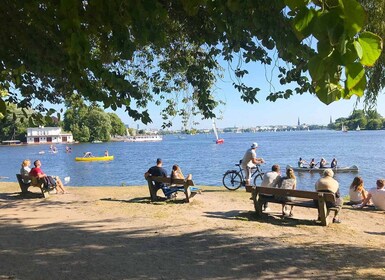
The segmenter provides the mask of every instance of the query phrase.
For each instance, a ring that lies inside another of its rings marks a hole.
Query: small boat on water
[[[99,157],[75,157],[75,160],[78,161],[110,161],[114,159],[114,156],[101,156]]]
[[[213,129],[216,139],[216,144],[222,144],[224,143],[224,139],[223,138],[219,138],[217,131],[215,120],[213,120]]]
[[[347,167],[342,167],[330,168],[331,167],[324,168],[320,168],[314,167],[316,168],[304,167],[293,167],[289,165],[287,165],[287,168],[291,168],[295,171],[300,172],[316,172],[320,173],[329,168],[332,169],[335,173],[352,172],[358,172],[359,170],[358,166],[354,165]]]
[[[162,141],[163,139],[161,135],[157,135],[158,134],[154,135],[143,135],[129,136],[124,139],[124,142],[155,142]]]

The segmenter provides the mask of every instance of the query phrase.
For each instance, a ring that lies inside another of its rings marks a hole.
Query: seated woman
[[[364,188],[364,184],[363,179],[359,176],[358,176],[354,178],[353,181],[350,186],[349,191],[350,200],[349,204],[356,205],[356,204],[360,204],[365,200],[367,196],[367,192]]]
[[[326,168],[327,167],[326,164],[327,166],[327,161],[323,158],[322,157],[319,163],[319,168]]]
[[[281,178],[278,184],[279,189],[280,188],[287,189],[296,189],[296,177],[292,168],[287,168],[286,171],[286,176],[282,177]],[[285,197],[276,197],[277,199],[282,201],[283,202],[294,201],[294,197],[283,196]],[[286,217],[286,206],[284,203],[282,206],[282,215]],[[289,217],[293,217],[293,207],[292,205],[289,213]]]
[[[66,191],[63,185],[63,184],[58,176],[49,176],[44,173],[41,168],[41,163],[39,159],[34,162],[34,166],[29,173],[30,177],[34,177],[37,178],[38,182],[44,183],[44,187],[48,189],[50,185],[56,189],[56,193],[58,193],[57,188],[59,188],[63,194],[67,192]]]
[[[30,165],[31,163],[29,159],[27,159],[22,162],[20,172],[23,182],[27,184],[31,182],[31,179],[29,174],[31,170]]]
[[[173,191],[177,191],[179,189],[184,189],[184,187],[179,185],[179,186],[174,185],[173,183],[173,179],[185,179],[185,178],[179,166],[175,164],[176,165],[173,165],[170,178],[171,178],[171,187],[176,189]]]

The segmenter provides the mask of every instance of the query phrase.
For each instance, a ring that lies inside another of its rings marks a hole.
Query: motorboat
[[[78,161],[110,161],[114,159],[114,156],[103,156],[97,157],[91,156],[93,157],[75,157],[75,160]]]
[[[347,167],[341,167],[329,168],[331,167],[322,168],[314,167],[316,168],[304,167],[293,167],[289,165],[288,164],[286,168],[292,168],[294,171],[299,172],[316,172],[320,173],[322,172],[326,169],[332,169],[335,173],[354,172],[358,172],[359,170],[358,166],[354,165]]]

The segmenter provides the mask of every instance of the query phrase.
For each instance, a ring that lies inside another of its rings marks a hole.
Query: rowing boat
[[[359,171],[358,166],[354,165],[347,167],[343,167],[329,168],[331,167],[324,168],[320,168],[298,167],[293,167],[289,165],[287,165],[287,168],[292,168],[294,171],[299,172],[317,172],[321,173],[322,172],[326,169],[330,168],[331,169],[336,173],[351,172],[357,172]]]
[[[75,157],[75,160],[78,161],[109,161],[114,159],[114,156],[102,156],[100,157]]]

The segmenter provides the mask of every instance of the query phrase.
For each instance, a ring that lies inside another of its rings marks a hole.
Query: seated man
[[[327,203],[327,208],[336,207],[339,209],[335,213],[335,215],[333,219],[333,223],[339,223],[341,222],[338,218],[339,213],[341,209],[343,202],[341,198],[340,199],[339,184],[334,178],[333,179],[334,173],[330,168],[324,170],[322,176],[315,184],[315,188],[317,192],[329,192],[335,194],[336,199],[336,203],[335,204]]]
[[[278,187],[278,183],[279,183],[281,179],[280,174],[280,166],[276,164],[272,166],[272,170],[264,174],[263,179],[261,185],[261,187]],[[268,204],[268,202],[265,202],[264,205],[263,210],[265,211],[269,211]]]
[[[53,176],[48,176],[43,172],[41,168],[41,164],[40,160],[36,160],[34,163],[35,168],[32,168],[29,174],[32,178],[33,177],[37,178],[38,182],[42,184],[44,184],[44,188],[49,189],[50,185],[55,188],[56,188],[56,193],[58,193],[57,188],[59,188],[63,194],[67,192],[66,191],[59,177],[57,176],[51,177]]]
[[[383,210],[385,210],[385,181],[384,179],[380,179],[376,181],[376,188],[373,188],[368,191],[368,194],[366,198],[363,202],[360,208],[362,208],[367,205],[367,204],[371,199],[376,209]]]
[[[144,175],[145,178],[147,179],[148,176],[154,176],[167,177],[167,171],[162,167],[163,163],[161,159],[159,157],[156,162],[156,165],[151,167]],[[155,188],[155,194],[161,188],[164,194],[167,198],[170,198],[171,196],[172,191],[170,191],[170,189],[162,183],[158,182],[154,182]]]

